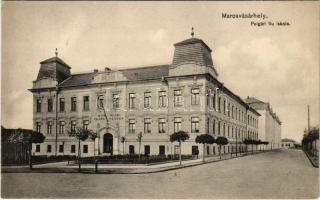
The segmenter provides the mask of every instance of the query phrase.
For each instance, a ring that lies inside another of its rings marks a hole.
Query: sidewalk
[[[179,161],[170,162],[158,164],[98,164],[98,173],[123,174],[140,174],[161,172],[195,166],[209,163],[238,158],[245,156],[245,154],[238,154],[238,156],[233,155],[227,154],[222,155],[222,159],[218,156],[206,157],[203,163],[202,157],[198,159],[182,161],[182,165],[179,165]],[[23,166],[2,166],[2,173],[24,173],[28,172],[35,173],[79,173],[77,164],[68,164],[68,162],[57,162],[55,163],[37,164],[33,165],[33,170],[29,170],[28,166],[21,167]],[[95,173],[95,164],[81,164],[81,173]],[[248,156],[252,155],[249,151]],[[261,152],[255,152],[254,155]]]

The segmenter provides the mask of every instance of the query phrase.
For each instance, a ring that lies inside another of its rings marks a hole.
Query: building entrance
[[[112,134],[108,133],[106,133],[103,137],[103,153],[108,153],[112,155],[113,151],[113,138]]]

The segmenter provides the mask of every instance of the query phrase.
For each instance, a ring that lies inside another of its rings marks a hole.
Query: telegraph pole
[[[307,132],[308,130],[307,135],[310,131],[310,116],[309,103],[308,105],[308,123]]]

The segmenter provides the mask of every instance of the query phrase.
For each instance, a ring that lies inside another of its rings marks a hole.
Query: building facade
[[[276,149],[281,148],[281,124],[282,124],[278,116],[273,112],[271,107],[269,103],[266,103],[253,97],[247,97],[245,100],[249,106],[253,108],[257,111],[258,111],[261,116],[260,116],[258,121],[259,125],[259,139],[263,141],[268,141],[269,143],[267,146],[268,149]]]
[[[90,73],[71,74],[71,67],[57,56],[41,62],[39,73],[30,90],[33,94],[33,123],[34,129],[45,134],[46,138],[45,143],[33,145],[33,154],[38,155],[77,155],[78,142],[68,134],[80,126],[98,132],[98,137],[93,142],[89,139],[81,143],[80,149],[83,156],[122,154],[137,154],[139,149],[138,134],[142,133],[141,154],[159,155],[178,154],[178,144],[170,142],[169,138],[172,133],[181,130],[188,132],[190,138],[182,144],[182,154],[194,154],[198,148],[199,154],[214,155],[219,153],[217,145],[208,145],[203,153],[200,144],[195,144],[195,137],[200,134],[208,133],[214,136],[224,136],[229,139],[229,144],[222,148],[222,153],[245,151],[242,141],[246,138],[258,139],[258,118],[260,114],[252,108],[219,81],[217,72],[212,61],[211,50],[204,41],[193,37],[178,43],[174,44],[175,49],[172,64],[124,69],[114,69],[106,68],[102,71],[94,70]]]

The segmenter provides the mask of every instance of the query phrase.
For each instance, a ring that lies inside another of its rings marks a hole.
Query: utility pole
[[[308,105],[308,123],[307,132],[308,130],[307,135],[310,131],[310,116],[309,103]]]

